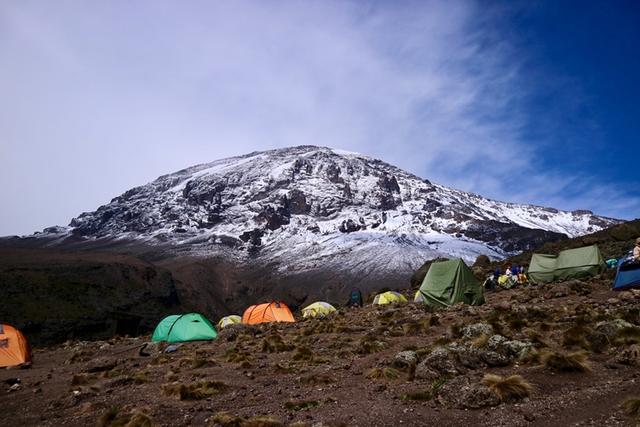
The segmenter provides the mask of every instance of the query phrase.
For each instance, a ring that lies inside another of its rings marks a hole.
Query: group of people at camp
[[[518,285],[525,285],[529,283],[524,266],[519,266],[515,265],[513,266],[507,265],[503,274],[500,268],[498,268],[488,276],[483,285],[485,289],[489,290],[498,289],[496,288],[510,289]]]

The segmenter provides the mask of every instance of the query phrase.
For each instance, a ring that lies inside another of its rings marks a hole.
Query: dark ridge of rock
[[[343,222],[339,228],[339,230],[343,233],[349,233],[353,232],[358,231],[363,227],[351,219],[347,219],[349,220],[343,221]]]
[[[545,243],[567,239],[567,235],[543,230],[526,228],[513,223],[504,223],[496,221],[486,221],[472,220],[470,224],[465,230],[461,231],[464,235],[470,238],[488,243],[492,246],[500,247],[509,252],[524,251],[531,250]]]
[[[172,274],[168,271],[130,256],[99,253],[54,252],[39,250],[10,250],[0,249],[0,287],[3,291],[3,302],[0,306],[0,317],[3,321],[14,325],[28,335],[32,345],[40,345],[72,339],[95,339],[108,338],[116,334],[125,335],[134,335],[151,331],[160,319],[175,310],[180,303]]]

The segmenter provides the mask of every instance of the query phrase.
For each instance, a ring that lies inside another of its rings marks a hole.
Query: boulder
[[[625,349],[619,353],[615,359],[616,363],[632,366],[640,367],[640,345],[635,344]]]
[[[520,359],[524,357],[531,351],[532,347],[532,343],[516,340],[512,340],[506,341],[502,344],[507,356],[516,359]]]
[[[483,362],[487,364],[488,366],[493,367],[507,366],[510,362],[509,358],[495,351],[488,350],[486,351],[480,351],[479,355]]]
[[[508,341],[508,339],[501,335],[499,335],[495,334],[497,335],[492,335],[489,339],[487,343],[487,348],[493,351],[498,351],[503,348],[504,343]]]
[[[633,327],[632,324],[622,319],[618,318],[611,321],[600,322],[596,326],[595,331],[604,334],[607,338],[612,339],[616,336],[619,331],[623,329]]]
[[[392,364],[395,367],[402,370],[407,370],[412,368],[416,366],[418,362],[418,354],[414,351],[404,351],[397,353],[394,357]]]
[[[479,350],[471,345],[453,344],[448,347],[455,355],[459,364],[467,368],[472,369],[477,369],[483,366],[483,361]]]
[[[423,372],[425,379],[432,374],[428,371],[433,371],[440,375],[437,376],[454,375],[458,374],[458,370],[448,350],[442,347],[438,347],[423,359],[416,367],[416,378],[422,378],[422,374]]]
[[[492,326],[486,323],[478,323],[465,326],[462,330],[463,338],[468,339],[472,339],[484,335],[491,336],[494,332]]]
[[[464,409],[476,409],[484,407],[495,406],[500,405],[500,399],[485,386],[479,383],[474,382],[469,378],[465,376],[459,376],[447,382],[440,388],[437,398],[438,402],[448,407]]]

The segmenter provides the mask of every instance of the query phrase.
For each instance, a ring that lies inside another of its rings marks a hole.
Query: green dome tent
[[[450,260],[437,262],[432,263],[423,281],[419,291],[427,304],[442,306],[450,306],[459,302],[462,302],[473,305],[480,305],[484,303],[483,288],[474,276],[472,272],[462,260],[458,258]],[[414,300],[419,299],[417,294]]]
[[[595,275],[603,271],[605,267],[605,263],[599,249],[596,245],[589,246],[561,251],[558,256],[542,254],[533,254],[528,271],[530,281],[536,284],[549,282],[561,279],[587,277]]]
[[[217,333],[211,322],[202,315],[197,313],[189,313],[181,315],[171,315],[163,319],[157,326],[152,336],[152,342],[165,341],[171,343],[189,341],[212,340],[217,338]]]

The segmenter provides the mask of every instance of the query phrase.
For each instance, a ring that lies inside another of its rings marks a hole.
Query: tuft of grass
[[[147,415],[143,413],[138,412],[133,415],[124,427],[152,427],[156,425],[152,419]]]
[[[614,342],[619,345],[627,345],[640,343],[640,327],[632,326],[630,327],[626,327],[619,330],[616,335]]]
[[[462,330],[464,325],[460,323],[455,323],[451,325],[450,326],[448,332],[449,332],[449,336],[454,339],[458,339],[462,337],[463,333]]]
[[[200,381],[189,385],[172,383],[174,384],[167,384],[163,386],[163,393],[168,396],[174,396],[181,400],[199,400],[216,395],[220,394],[227,390],[228,386],[224,383],[219,381]]]
[[[520,375],[512,375],[507,378],[492,374],[486,374],[481,382],[486,386],[504,402],[509,401],[520,400],[530,396],[533,390],[533,386]]]
[[[281,352],[290,351],[294,348],[292,345],[285,343],[281,336],[279,334],[275,334],[267,337],[263,339],[261,349],[262,352],[271,353],[277,353]]]
[[[271,416],[256,416],[246,420],[242,423],[241,427],[282,427],[285,425],[279,420]]]
[[[184,358],[179,360],[178,366],[182,368],[188,368],[195,369],[214,366],[217,365],[215,361],[201,357],[196,357],[194,358]]]
[[[419,320],[408,320],[402,324],[403,335],[415,335],[419,334],[428,330],[432,324],[431,322],[433,318],[433,316],[425,319]]]
[[[391,380],[400,378],[401,373],[397,369],[386,367],[381,368],[373,368],[368,371],[366,377],[370,379],[386,379]]]
[[[71,383],[71,385],[86,385],[95,380],[96,376],[91,374],[81,373],[82,374],[77,374],[73,375]]]
[[[290,364],[286,364],[283,362],[279,362],[274,365],[274,371],[277,373],[285,374],[292,373],[296,371],[295,367]]]
[[[478,336],[471,341],[472,346],[476,347],[477,348],[482,348],[486,347],[490,337],[486,334],[483,333]]]
[[[385,347],[385,343],[368,336],[364,336],[359,342],[356,349],[356,353],[363,355],[366,354],[372,354],[381,351]]]
[[[243,417],[233,415],[225,411],[223,411],[215,414],[210,421],[210,425],[214,425],[224,427],[284,427],[283,423],[277,419],[270,416],[258,416],[247,419]]]
[[[563,340],[562,345],[566,348],[576,347],[583,348],[589,348],[589,345],[586,339],[587,335],[593,331],[591,329],[581,324],[576,324],[578,325],[573,326],[567,330],[563,333]]]
[[[527,352],[526,352],[524,356],[519,359],[519,362],[523,364],[540,364],[540,351],[534,348],[532,348]]]
[[[136,373],[132,376],[134,383],[139,384],[147,383],[151,381],[149,377],[149,373],[145,371],[141,371]]]
[[[164,377],[166,381],[170,382],[174,382],[178,380],[179,377],[177,373],[172,370],[169,370],[165,375]]]
[[[626,415],[635,417],[640,416],[640,396],[633,396],[635,397],[630,397],[626,399],[626,400],[622,402],[621,407],[623,411]]]
[[[320,401],[310,400],[302,400],[298,401],[288,401],[283,404],[284,408],[288,410],[297,411],[301,411],[310,409],[321,406],[322,403]]]
[[[210,425],[218,425],[222,427],[241,427],[245,419],[241,417],[233,415],[226,411],[222,411],[216,413],[210,420]]]
[[[140,412],[128,413],[120,413],[120,408],[113,406],[97,420],[97,427],[152,427],[156,425],[152,418],[145,414]]]
[[[251,362],[252,360],[251,354],[237,346],[235,346],[226,351],[225,355],[228,362],[233,363],[241,363],[245,361]]]
[[[112,425],[113,421],[115,421],[120,411],[119,407],[113,406],[106,411],[103,415],[101,415],[97,422],[97,427],[108,427]]]
[[[447,377],[443,377],[433,380],[432,385],[432,393],[434,396],[438,394],[440,390],[446,383],[451,378]]]
[[[591,372],[591,367],[586,352],[582,351],[578,351],[569,353],[547,349],[542,351],[540,354],[540,362],[547,368],[559,371],[568,372]]]
[[[305,384],[315,385],[322,384],[329,384],[334,382],[334,379],[330,375],[321,373],[319,374],[314,374],[303,377],[300,378],[300,383]]]
[[[297,347],[295,352],[293,355],[293,360],[298,361],[302,360],[311,361],[313,358],[313,353],[311,349],[307,346],[301,346]]]

